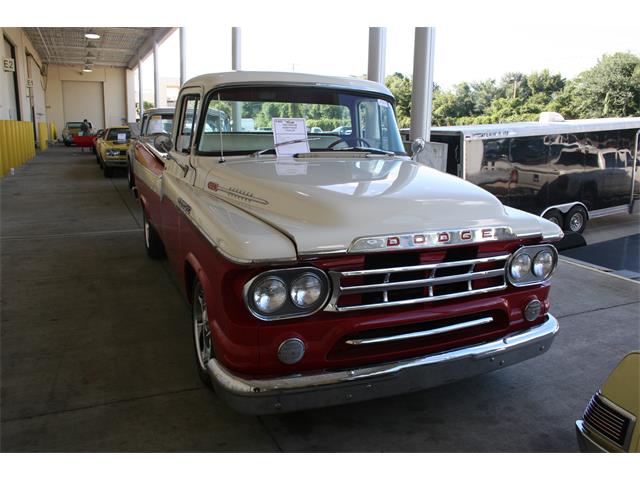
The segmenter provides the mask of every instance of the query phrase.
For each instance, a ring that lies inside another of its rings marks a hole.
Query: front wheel
[[[586,209],[580,205],[576,205],[570,209],[566,216],[565,225],[565,230],[575,233],[581,233],[585,230],[588,218],[588,213]]]
[[[207,371],[207,364],[209,360],[213,358],[213,353],[210,324],[209,323],[208,314],[204,290],[199,280],[196,278],[193,289],[192,314],[193,336],[197,370],[200,378],[207,386],[211,387],[211,380]]]

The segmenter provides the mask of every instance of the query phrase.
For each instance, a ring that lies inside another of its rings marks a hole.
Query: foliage
[[[603,56],[596,66],[579,74],[574,80],[568,80],[547,70],[525,74],[521,72],[508,72],[499,81],[489,79],[478,82],[462,82],[447,90],[441,89],[435,84],[432,109],[432,123],[438,126],[537,120],[542,111],[557,111],[567,118],[579,118],[640,116],[640,57],[626,52]],[[410,126],[412,82],[410,78],[400,73],[395,73],[386,77],[386,84],[396,98],[396,114],[401,128]]]

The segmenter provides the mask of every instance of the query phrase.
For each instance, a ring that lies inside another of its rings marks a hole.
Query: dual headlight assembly
[[[276,320],[311,315],[324,306],[328,297],[330,289],[328,277],[322,270],[311,267],[304,267],[265,272],[253,278],[245,287],[245,300],[252,314],[261,320]]]
[[[525,286],[538,284],[549,279],[554,272],[557,264],[558,256],[556,249],[550,245],[537,245],[533,246],[526,246],[519,249],[513,254],[507,264],[507,274],[509,282],[515,286]]]
[[[313,267],[296,268],[267,271],[256,276],[245,285],[244,292],[245,301],[252,314],[262,320],[270,321],[311,315],[324,307],[330,294],[331,286],[326,273]],[[522,246],[511,256],[505,267],[508,280],[512,285],[519,287],[539,284],[549,279],[555,270],[558,258],[557,250],[551,245]]]

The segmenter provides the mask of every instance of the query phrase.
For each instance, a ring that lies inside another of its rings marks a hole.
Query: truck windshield
[[[240,155],[273,148],[274,144],[272,129],[272,118],[304,118],[309,136],[320,137],[309,144],[311,151],[333,150],[355,148],[390,151],[401,155],[405,153],[396,122],[391,98],[364,93],[317,87],[284,87],[263,86],[259,87],[224,89],[211,94],[208,101],[205,126],[201,130],[198,147],[199,153],[217,156],[235,154]],[[226,120],[217,122],[216,128],[210,128],[209,119],[211,112],[218,112],[217,117]]]

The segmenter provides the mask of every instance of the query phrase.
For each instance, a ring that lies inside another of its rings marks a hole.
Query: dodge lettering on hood
[[[196,371],[234,409],[250,414],[276,413],[373,399],[419,390],[498,369],[536,356],[548,350],[559,328],[549,309],[550,280],[558,260],[553,243],[563,237],[560,228],[547,220],[506,206],[482,188],[436,170],[407,155],[396,124],[393,95],[383,86],[370,81],[291,73],[235,72],[198,76],[182,86],[176,107],[172,133],[150,136],[148,148],[136,149],[131,163],[132,185],[143,207],[145,248],[152,259],[167,256],[191,304]]]

